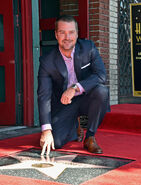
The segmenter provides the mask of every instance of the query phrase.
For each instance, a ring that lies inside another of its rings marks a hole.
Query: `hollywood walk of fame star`
[[[12,164],[13,165],[2,166],[1,165],[0,170],[4,170],[9,169],[9,170],[16,169],[35,169],[41,172],[55,180],[61,175],[66,168],[106,168],[106,169],[111,167],[100,166],[102,165],[87,164],[85,163],[73,162],[73,160],[79,155],[75,154],[73,155],[67,155],[56,157],[49,158],[48,156],[46,160],[43,156],[39,159],[34,159],[30,157],[20,156],[14,156],[14,159],[15,158],[20,161],[20,163]]]

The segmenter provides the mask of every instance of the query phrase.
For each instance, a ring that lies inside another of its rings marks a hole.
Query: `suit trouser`
[[[100,85],[95,88],[91,90],[88,94],[85,94],[77,96],[72,99],[72,103],[68,105],[64,105],[60,103],[58,104],[54,110],[52,110],[52,131],[54,139],[55,146],[56,148],[60,148],[65,144],[70,141],[77,139],[77,134],[78,116],[83,115],[87,115],[88,117],[87,131],[93,132],[95,136],[98,127],[102,121],[106,112],[107,112],[108,107],[109,103],[109,98],[108,89],[105,85]]]

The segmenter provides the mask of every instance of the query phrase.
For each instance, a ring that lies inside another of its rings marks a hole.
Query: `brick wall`
[[[89,0],[89,31],[90,39],[94,41],[96,45],[99,50],[101,56],[105,64],[105,65],[107,72],[107,84],[109,87],[109,0]]]
[[[60,14],[65,14],[75,16],[79,15],[78,14],[78,0],[60,0]]]

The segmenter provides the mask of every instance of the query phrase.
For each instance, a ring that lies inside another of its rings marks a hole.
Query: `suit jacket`
[[[52,104],[59,102],[60,102],[61,96],[63,92],[67,89],[68,79],[68,74],[66,66],[63,58],[59,50],[58,46],[56,46],[52,51],[45,55],[40,57],[40,64],[38,76],[38,92],[37,90],[38,96],[39,116],[41,125],[44,124],[50,123],[51,125],[51,112]],[[74,60],[74,67],[78,82],[81,84],[85,91],[85,93],[87,93],[93,88],[100,84],[105,84],[106,78],[106,74],[104,64],[95,45],[92,41],[88,40],[82,40],[78,39],[75,47]]]

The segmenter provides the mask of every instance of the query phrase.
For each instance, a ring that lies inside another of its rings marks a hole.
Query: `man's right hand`
[[[42,155],[44,155],[46,149],[47,151],[47,153],[45,154],[49,155],[50,153],[51,148],[54,149],[55,149],[54,145],[54,141],[53,137],[52,132],[51,130],[46,130],[42,132],[40,140],[40,145],[42,148],[41,156]]]

